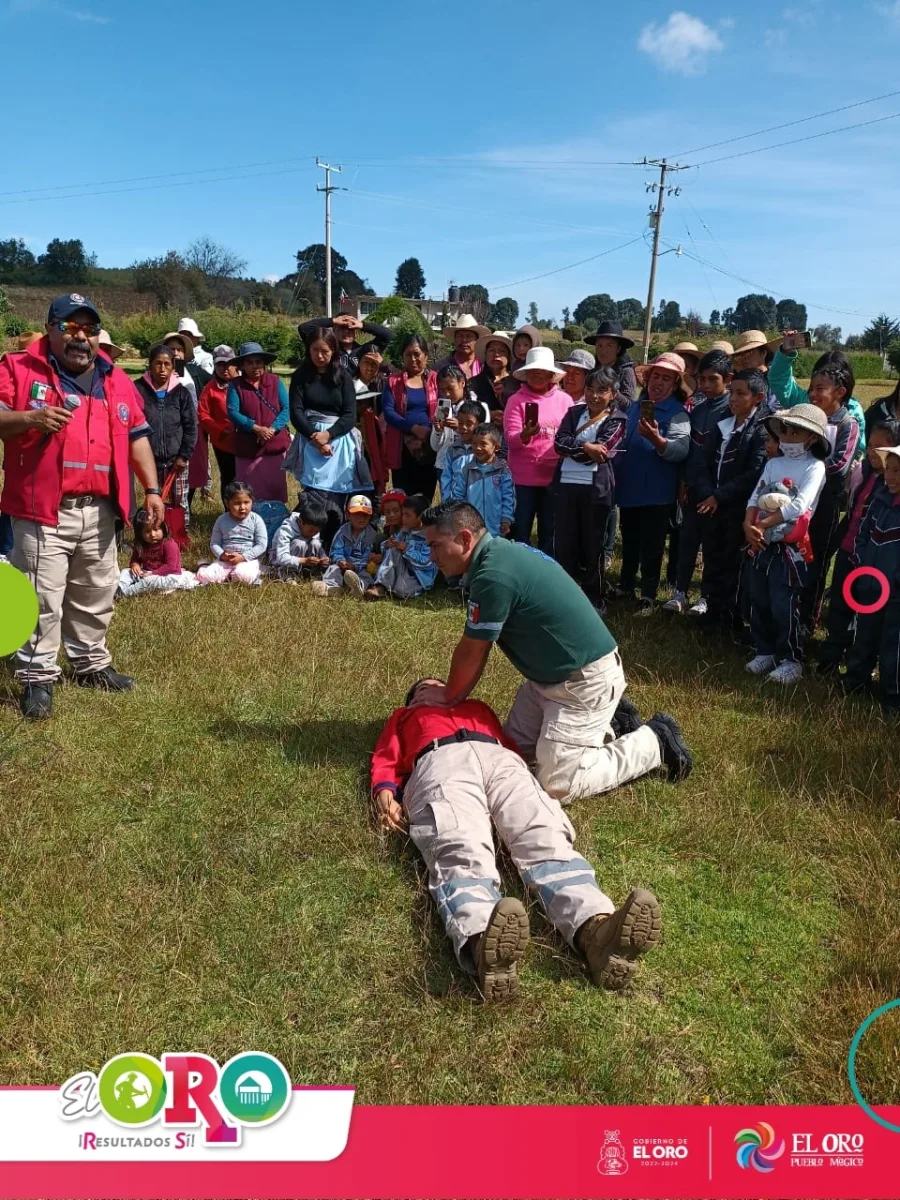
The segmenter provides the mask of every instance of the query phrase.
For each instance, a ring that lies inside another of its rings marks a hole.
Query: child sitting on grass
[[[312,593],[319,597],[339,595],[345,588],[354,597],[361,598],[365,590],[361,577],[365,572],[374,544],[376,533],[372,524],[373,508],[371,500],[366,496],[358,494],[351,496],[347,506],[347,520],[338,530],[332,542],[330,553],[330,564],[326,569],[322,579],[313,581]]]
[[[454,478],[464,463],[472,456],[472,441],[476,430],[483,421],[484,405],[474,401],[465,401],[458,409],[455,417],[457,440],[448,448],[440,477],[441,499],[449,499],[452,492]]]
[[[322,532],[327,525],[328,515],[325,509],[311,497],[304,493],[300,496],[296,510],[281,524],[274,537],[268,559],[278,578],[287,582],[295,582],[304,575],[315,572],[329,564],[330,560],[324,551],[321,538]]]
[[[135,540],[129,567],[123,570],[120,575],[118,595],[129,597],[154,592],[167,594],[176,590],[187,590],[197,587],[197,579],[193,573],[182,569],[179,546],[171,536],[165,523],[154,527],[147,511],[142,508],[136,513],[133,521]]]
[[[368,559],[366,571],[373,578],[383,558],[382,546],[386,541],[397,533],[401,527],[402,505],[406,498],[406,493],[400,489],[394,489],[383,493],[380,502],[381,519],[380,526],[376,532],[373,547]]]
[[[472,457],[463,462],[453,477],[450,499],[467,501],[479,512],[491,536],[507,536],[510,532],[515,512],[515,488],[507,462],[497,456],[503,437],[499,429],[488,423],[477,426],[472,442]]]
[[[366,599],[380,599],[389,594],[400,599],[412,598],[433,587],[437,576],[437,565],[431,561],[430,549],[422,528],[421,517],[429,502],[421,495],[408,496],[402,507],[402,529],[384,543],[384,558],[378,569],[374,583],[365,592]]]
[[[260,580],[260,561],[267,548],[267,531],[263,519],[253,511],[254,491],[249,485],[240,481],[232,481],[223,492],[227,511],[217,518],[211,534],[210,547],[217,561],[200,567],[197,573],[197,581],[202,584],[222,583],[231,579],[246,584],[258,584]]]

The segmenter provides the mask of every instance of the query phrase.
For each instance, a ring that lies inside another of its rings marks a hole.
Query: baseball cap
[[[214,363],[223,362],[230,362],[236,357],[234,349],[230,346],[226,344],[220,344],[215,346],[212,352]]]
[[[373,508],[371,500],[366,495],[356,494],[351,497],[347,506],[348,513],[363,513],[372,514]]]
[[[101,322],[99,312],[92,302],[79,293],[73,293],[68,295],[59,296],[52,301],[48,313],[47,324],[52,324],[69,319],[77,311],[86,310],[92,313],[97,323]]]

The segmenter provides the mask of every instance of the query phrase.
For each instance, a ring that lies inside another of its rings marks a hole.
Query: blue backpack
[[[290,516],[290,512],[286,505],[280,501],[266,500],[254,502],[253,509],[261,518],[266,526],[267,534],[267,549],[271,549],[273,539],[281,524]]]

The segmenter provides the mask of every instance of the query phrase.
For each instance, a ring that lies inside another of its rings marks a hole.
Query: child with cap
[[[779,442],[781,454],[767,461],[745,513],[744,531],[749,547],[742,574],[742,583],[756,656],[746,664],[747,671],[782,684],[796,683],[803,675],[804,633],[800,618],[801,593],[808,580],[808,557],[792,540],[811,519],[825,483],[825,459],[830,451],[825,414],[813,405],[803,405],[766,420],[766,426]],[[762,516],[759,500],[774,493],[785,496],[783,501],[767,502]]]
[[[389,594],[397,598],[408,599],[433,588],[437,575],[437,566],[431,559],[430,549],[422,527],[421,515],[429,505],[422,495],[408,496],[402,506],[401,529],[384,543],[384,557],[376,573],[375,582],[365,590],[366,599],[374,600],[383,598]]]
[[[375,541],[367,562],[367,572],[373,578],[383,558],[382,547],[387,540],[395,535],[402,528],[402,506],[406,499],[406,493],[400,489],[393,489],[381,495],[380,504],[381,519],[376,530]]]
[[[487,422],[477,426],[472,442],[472,453],[454,477],[450,499],[467,501],[479,512],[491,536],[506,536],[510,533],[515,510],[515,488],[507,462],[498,456],[502,436],[499,429]]]
[[[884,478],[877,485],[855,542],[854,553],[860,565],[882,573],[884,580],[868,575],[859,578],[853,585],[854,599],[862,606],[877,606],[874,612],[857,612],[855,637],[847,656],[847,673],[843,680],[844,690],[848,693],[868,690],[876,662],[879,670],[878,692],[883,710],[887,713],[900,714],[900,446],[880,447],[877,452],[884,462]]]
[[[322,534],[328,522],[328,511],[315,497],[302,492],[299,498],[297,507],[279,527],[274,536],[269,554],[269,560],[276,576],[283,581],[295,583],[303,575],[313,573],[329,565],[330,559],[325,553],[322,543]]]
[[[362,598],[365,589],[361,577],[365,572],[374,545],[376,532],[372,524],[373,510],[372,502],[365,494],[352,495],[347,505],[347,520],[337,531],[330,547],[330,561],[321,580],[315,580],[312,584],[312,594],[321,597],[337,595],[345,589],[355,598]]]

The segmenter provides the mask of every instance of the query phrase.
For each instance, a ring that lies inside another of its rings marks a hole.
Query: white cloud
[[[638,49],[650,56],[662,70],[690,76],[702,74],[708,65],[703,56],[724,49],[724,43],[718,32],[698,18],[677,10],[662,24],[650,23],[643,28],[638,39]]]

